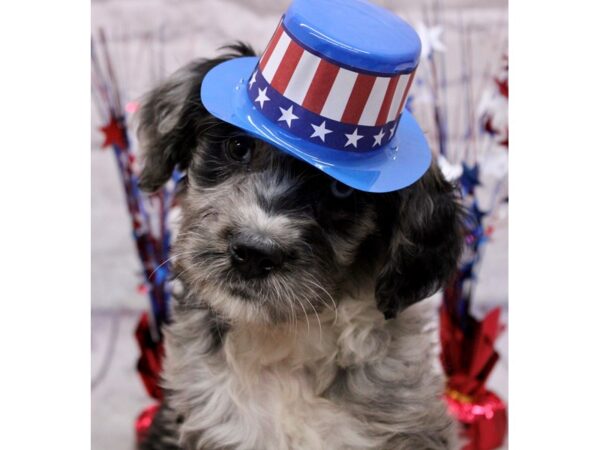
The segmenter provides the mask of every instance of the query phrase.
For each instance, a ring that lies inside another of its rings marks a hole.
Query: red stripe
[[[402,99],[399,106],[399,107],[397,112],[396,113],[395,118],[396,120],[402,111],[406,102],[407,97],[416,72],[416,70],[410,74],[409,79],[405,87]]]
[[[357,124],[370,94],[376,79],[376,77],[371,75],[359,74],[356,79],[347,104],[341,119],[341,122],[348,123]]]
[[[390,107],[392,103],[392,99],[394,98],[394,92],[396,92],[396,86],[398,86],[398,81],[400,80],[400,76],[391,79],[383,98],[383,102],[379,111],[375,125],[379,126],[384,124],[387,120],[388,113],[390,112]]]
[[[276,30],[267,47],[263,55],[260,60],[259,65],[261,71],[263,71],[267,63],[283,32],[283,28],[280,20],[280,23]]]
[[[280,93],[283,94],[291,78],[304,51],[302,47],[301,47],[293,41],[291,41],[278,68],[277,69],[271,82],[271,86]]]
[[[318,66],[313,79],[303,101],[302,106],[312,112],[318,114],[320,114],[337,75],[339,71],[339,67],[323,59],[322,59]]]

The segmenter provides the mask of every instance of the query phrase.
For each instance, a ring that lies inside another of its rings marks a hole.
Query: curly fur
[[[254,141],[251,160],[242,164],[227,158],[226,145],[244,132],[209,115],[197,95],[205,72],[226,58],[254,54],[250,48],[239,43],[223,58],[193,62],[146,96],[140,116],[140,138],[146,154],[140,185],[149,192],[160,188],[177,165],[187,176],[183,192],[181,229],[174,246],[174,272],[181,289],[173,304],[172,323],[164,330],[166,353],[163,375],[166,400],[151,429],[142,449],[407,449],[451,449],[456,447],[455,429],[442,400],[443,378],[436,361],[436,335],[428,302],[417,303],[440,288],[454,269],[462,247],[461,214],[455,192],[434,165],[416,184],[396,192],[380,194],[353,191],[347,196],[336,195],[331,178],[260,141]],[[231,239],[262,243],[281,250],[286,262],[264,278],[244,278],[232,265],[229,253]]]

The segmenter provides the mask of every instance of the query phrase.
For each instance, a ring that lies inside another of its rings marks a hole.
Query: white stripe
[[[410,82],[411,77],[414,77],[414,73],[416,72],[413,72],[409,74],[408,73],[406,86],[407,87],[403,90],[406,91],[410,88],[408,85],[409,80]],[[404,102],[400,107],[399,113],[403,113],[402,112],[406,103],[408,99],[408,93],[404,98]]]
[[[333,120],[340,121],[347,104],[356,79],[358,74],[355,72],[340,68],[321,112],[322,116],[329,118]]]
[[[359,125],[363,125],[374,126],[375,124],[384,99],[387,88],[391,79],[387,77],[377,77],[359,120]]]
[[[320,58],[304,50],[303,53],[293,74],[283,95],[293,101],[301,105],[313,79],[318,66],[321,60]]]
[[[275,73],[279,66],[284,56],[291,41],[290,37],[283,31],[267,63],[263,72],[263,76],[269,84],[271,82]]]
[[[387,118],[386,123],[396,118],[396,114],[400,105],[404,91],[408,81],[410,74],[401,74],[398,82],[390,107]]]

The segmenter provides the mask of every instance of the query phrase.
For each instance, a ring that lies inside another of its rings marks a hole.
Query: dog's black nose
[[[274,270],[282,266],[284,259],[284,252],[277,246],[271,243],[258,241],[246,242],[240,239],[235,239],[231,241],[229,249],[233,266],[241,273],[248,278],[253,278],[264,277]]]

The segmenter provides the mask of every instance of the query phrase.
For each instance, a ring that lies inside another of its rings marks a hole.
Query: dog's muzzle
[[[238,235],[231,238],[229,246],[230,257],[232,265],[240,274],[246,278],[261,278],[266,276],[283,265],[285,258],[285,253],[279,246],[267,238],[256,235]]]

